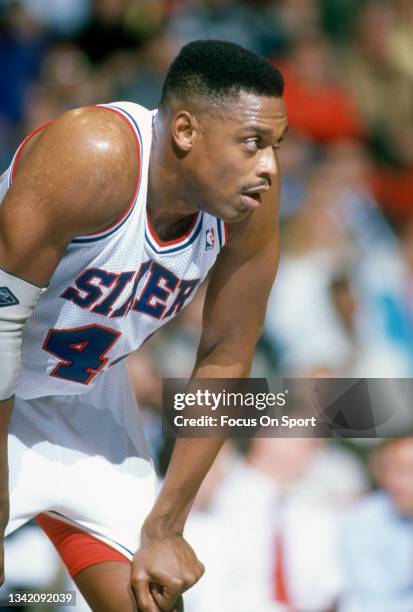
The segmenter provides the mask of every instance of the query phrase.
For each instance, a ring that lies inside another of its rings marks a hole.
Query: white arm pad
[[[28,283],[0,269],[0,401],[8,399],[15,393],[20,367],[20,358],[23,329],[26,321],[31,315],[42,294],[47,289],[42,289]]]

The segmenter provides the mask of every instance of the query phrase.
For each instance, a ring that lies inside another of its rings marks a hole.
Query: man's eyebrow
[[[242,132],[254,132],[261,136],[266,137],[270,136],[272,135],[272,131],[268,129],[259,127],[255,124],[251,124],[246,126],[242,129]]]

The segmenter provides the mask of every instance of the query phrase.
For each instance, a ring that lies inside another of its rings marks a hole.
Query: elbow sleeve
[[[7,400],[15,393],[20,367],[21,359],[20,359],[23,329],[27,320],[31,315],[42,294],[46,289],[39,288],[0,269],[0,401]]]

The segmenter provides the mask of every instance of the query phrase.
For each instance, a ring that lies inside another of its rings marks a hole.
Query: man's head
[[[191,110],[198,108],[205,110],[212,110],[224,105],[242,91],[248,93],[263,96],[280,98],[283,94],[284,82],[281,73],[266,60],[247,50],[233,43],[211,40],[198,40],[184,46],[169,68],[164,84],[160,104],[160,109],[164,110],[169,107],[184,103]]]
[[[164,132],[173,151],[175,160],[179,165],[181,185],[188,201],[197,209],[207,210],[229,222],[239,220],[260,203],[260,193],[268,189],[277,172],[276,150],[287,128],[287,121],[285,107],[281,97],[283,92],[283,78],[277,69],[264,59],[232,43],[208,40],[191,42],[184,47],[172,64],[166,78],[159,107],[160,117],[166,130]]]
[[[390,496],[397,510],[403,515],[413,517],[413,435],[406,437],[388,440],[373,454],[373,471],[378,483]]]

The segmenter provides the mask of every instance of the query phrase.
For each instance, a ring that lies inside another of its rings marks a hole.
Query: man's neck
[[[162,126],[157,125],[158,116],[154,122],[154,130],[149,167],[147,203],[147,213],[151,224],[162,241],[172,240],[179,237],[189,229],[198,210],[193,204],[188,202],[187,194],[185,194],[178,170],[176,158],[162,134]]]

